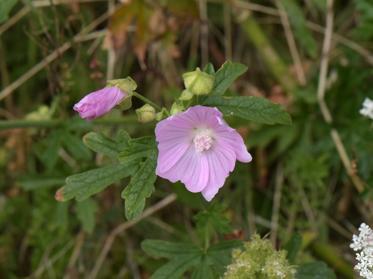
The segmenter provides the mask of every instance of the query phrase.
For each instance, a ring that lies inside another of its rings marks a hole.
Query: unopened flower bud
[[[136,113],[138,118],[138,121],[142,123],[145,123],[153,121],[156,117],[156,113],[155,108],[148,104],[146,104],[141,107],[142,108],[136,109]]]
[[[179,98],[179,100],[184,101],[188,101],[192,99],[193,97],[193,93],[189,91],[186,89],[184,90],[183,90]]]
[[[185,87],[188,91],[195,95],[205,95],[209,94],[213,87],[214,83],[214,76],[201,71],[198,67],[195,71],[189,72],[183,74],[183,78]]]
[[[127,92],[130,96],[132,92],[136,90],[137,86],[136,82],[130,77],[127,77],[123,79],[116,79],[107,81],[107,86],[115,86],[122,90],[122,91]]]
[[[176,102],[171,106],[170,113],[172,115],[174,115],[179,113],[183,111],[184,109],[184,107],[180,104]]]
[[[74,105],[73,109],[79,113],[81,118],[91,120],[101,116],[109,112],[114,107],[120,103],[128,96],[127,92],[122,90],[116,86],[110,86],[91,93],[82,98],[78,103]]]

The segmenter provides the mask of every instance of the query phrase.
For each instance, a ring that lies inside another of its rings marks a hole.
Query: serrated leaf
[[[230,61],[226,61],[216,73],[215,76],[215,80],[213,89],[210,95],[214,95],[219,96],[223,95],[226,91],[236,79],[247,71],[247,66],[244,65],[239,63],[234,63]]]
[[[291,124],[291,119],[289,114],[279,105],[275,104],[264,98],[251,96],[226,97],[218,96],[209,96],[204,102],[205,105],[218,107],[225,115],[238,117],[254,122],[264,124],[283,124],[287,125]]]
[[[317,261],[315,262],[309,263],[301,265],[297,270],[295,277],[295,279],[336,279],[336,275],[335,274],[324,262]]]
[[[154,190],[154,184],[156,180],[156,175],[155,171],[157,160],[157,154],[155,148],[149,155],[149,156],[142,164],[136,173],[132,176],[129,184],[122,192],[122,196],[125,200],[125,214],[127,219],[131,219],[135,218],[141,214],[145,206],[145,200],[151,195]]]
[[[185,272],[191,268],[192,267],[198,264],[200,261],[201,256],[191,255],[193,256],[180,256],[170,261],[157,270],[151,277],[151,279],[175,279],[180,278],[183,274]]]
[[[224,272],[225,268],[231,261],[232,250],[236,248],[240,248],[242,246],[242,242],[238,240],[229,240],[227,241],[223,241],[210,247],[209,248],[207,252],[207,256],[209,260],[213,263],[213,267],[220,273]]]
[[[77,216],[81,223],[84,231],[88,233],[92,233],[95,225],[95,214],[97,210],[97,206],[94,200],[90,199],[85,200],[77,203],[76,206],[76,210]]]
[[[160,258],[161,257],[171,259],[180,256],[200,255],[203,251],[199,248],[190,243],[174,242],[165,241],[161,240],[156,240],[146,239],[141,244],[142,249],[149,255],[156,258]]]
[[[140,160],[136,159],[117,164],[109,165],[104,167],[91,170],[78,174],[73,175],[66,178],[66,185],[59,190],[56,195],[58,199],[62,201],[66,201],[74,198],[78,201],[81,201],[87,198],[96,193],[100,192],[108,186],[117,181],[123,178],[131,175],[137,170],[139,161]]]
[[[1,23],[8,19],[10,13],[13,7],[17,4],[18,0],[1,0],[0,3],[0,23]]]
[[[231,229],[229,222],[224,213],[224,207],[218,204],[214,204],[210,206],[205,210],[200,211],[195,217],[197,229],[203,234],[211,235],[217,232],[220,233],[226,233],[232,230]]]
[[[144,137],[135,139],[131,139],[128,143],[128,145],[120,152],[119,157],[119,161],[124,162],[130,160],[144,158],[148,157],[155,149],[156,148],[155,141],[154,137]]]
[[[188,270],[193,266],[197,265],[201,260],[203,255],[203,251],[199,248],[190,243],[179,243],[171,242],[160,240],[144,240],[141,245],[143,250],[149,255],[157,258],[162,257],[170,259],[168,263],[164,265],[160,268],[153,274],[151,278],[155,279],[166,278],[179,278],[184,272]]]
[[[124,137],[122,141],[115,141],[102,135],[103,134],[92,132],[90,132],[84,136],[83,139],[84,144],[89,148],[94,151],[98,153],[100,153],[112,158],[116,158],[121,151],[125,149],[128,145],[129,138],[125,139]]]

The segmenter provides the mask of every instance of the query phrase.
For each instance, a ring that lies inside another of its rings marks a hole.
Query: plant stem
[[[61,120],[57,119],[43,120],[28,120],[22,119],[20,120],[0,120],[0,130],[14,129],[19,128],[53,128],[65,125],[72,121],[71,119]],[[135,115],[129,115],[122,118],[109,118],[97,119],[93,121],[89,122],[87,121],[83,122],[83,125],[76,125],[77,129],[84,129],[89,128],[93,125],[104,125],[137,124],[137,119]]]
[[[158,110],[161,111],[162,109],[161,107],[152,101],[140,94],[134,91],[133,93],[132,91],[132,95],[144,102],[154,107]]]

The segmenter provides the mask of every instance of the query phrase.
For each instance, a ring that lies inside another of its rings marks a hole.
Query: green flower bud
[[[142,123],[145,123],[153,121],[156,117],[156,112],[154,108],[150,105],[148,104],[146,104],[141,107],[142,108],[136,109],[136,113],[138,118],[138,121]]]
[[[184,109],[184,107],[180,104],[176,102],[171,106],[170,114],[171,112],[171,115],[174,115],[183,111]]]
[[[179,100],[184,101],[188,101],[192,99],[193,97],[193,93],[187,90],[183,90],[179,98]]]
[[[123,79],[119,79],[109,80],[107,82],[107,86],[115,86],[117,87],[124,92],[130,95],[135,89],[136,91],[137,86],[136,82],[130,77],[127,77]]]
[[[193,94],[196,95],[206,95],[210,93],[213,88],[214,82],[214,76],[201,71],[198,67],[195,71],[189,72],[183,74],[183,77],[185,88]]]
[[[27,114],[26,117],[27,120],[47,120],[51,118],[51,112],[49,107],[45,105],[41,105],[43,106],[38,107],[38,109],[32,112]]]
[[[160,112],[156,113],[156,120],[159,121],[166,117],[167,115],[167,110],[164,108],[162,108],[162,110]]]

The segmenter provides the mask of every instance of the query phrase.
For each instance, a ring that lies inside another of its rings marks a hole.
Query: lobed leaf
[[[275,104],[264,98],[251,96],[226,97],[218,96],[210,96],[205,100],[204,104],[210,106],[215,106],[219,108],[223,113],[227,115],[239,117],[253,122],[264,124],[284,124],[288,125],[291,124],[291,119],[289,114],[279,105]]]
[[[191,278],[194,279],[213,279],[217,277],[215,276],[214,275],[214,274],[210,264],[207,258],[207,257],[204,256],[200,262],[196,267],[196,268],[192,274]]]
[[[244,65],[239,63],[234,63],[230,61],[226,61],[216,73],[215,76],[215,80],[213,89],[210,95],[214,95],[219,96],[223,95],[236,79],[247,71],[247,66]]]
[[[225,268],[230,262],[231,260],[232,250],[236,248],[240,248],[242,246],[242,242],[238,240],[229,240],[227,241],[223,241],[208,248],[207,255],[208,259],[212,262],[214,268],[221,273],[224,272]]]
[[[194,255],[196,256],[201,255],[202,252],[200,248],[195,246],[191,243],[173,242],[166,241],[160,240],[156,240],[146,239],[141,244],[142,249],[149,255],[156,258],[160,258],[160,257],[172,259],[176,257],[183,256],[188,257],[186,256]]]
[[[66,201],[74,198],[78,201],[81,201],[87,198],[96,193],[100,192],[108,186],[117,181],[123,178],[131,175],[137,170],[139,161],[137,158],[132,160],[117,164],[110,165],[103,167],[91,170],[78,174],[73,175],[66,178],[66,185],[61,188],[56,194],[56,200]]]
[[[192,255],[190,256],[181,256],[177,257],[170,261],[166,264],[159,268],[151,277],[151,279],[175,279],[180,278],[183,274],[185,272],[191,268],[192,267],[198,264],[200,261],[201,256]]]
[[[133,219],[141,214],[145,206],[145,200],[151,195],[154,190],[154,184],[156,180],[156,175],[155,171],[157,160],[157,154],[155,149],[149,155],[149,156],[142,164],[135,174],[131,178],[129,185],[122,191],[122,196],[125,200],[125,214],[127,219]]]
[[[86,146],[95,152],[103,154],[111,158],[116,158],[121,151],[128,145],[129,137],[127,138],[122,138],[121,141],[116,141],[109,138],[99,133],[92,132],[88,132],[83,138],[83,141]]]

